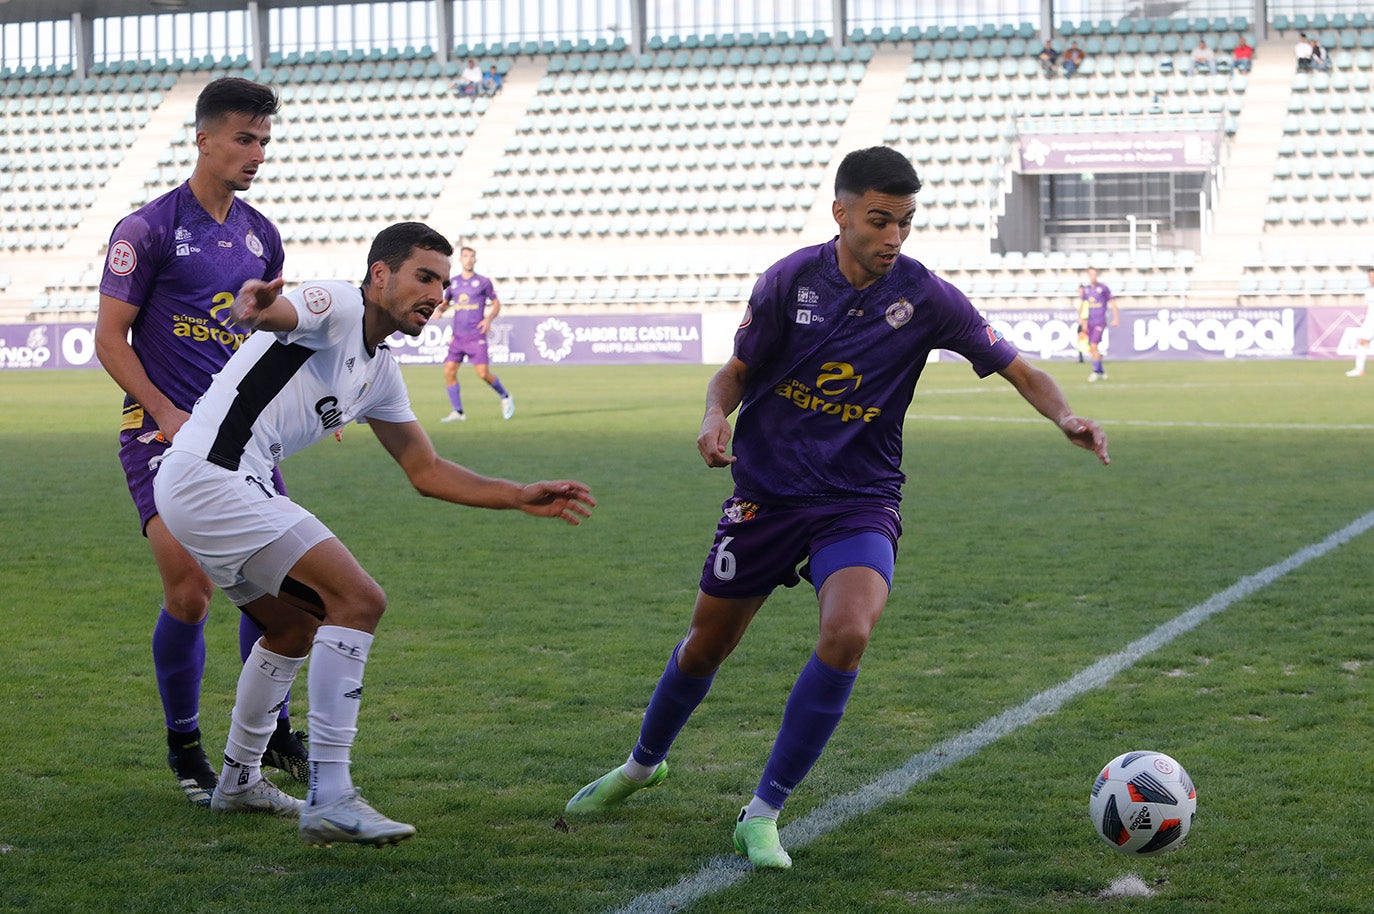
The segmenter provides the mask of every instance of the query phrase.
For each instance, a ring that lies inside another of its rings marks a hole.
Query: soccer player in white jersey
[[[452,247],[442,235],[420,222],[391,225],[374,239],[362,287],[340,282],[311,282],[282,297],[282,280],[245,282],[231,308],[235,324],[255,330],[217,376],[172,444],[157,476],[154,495],[167,527],[207,573],[264,630],[240,676],[221,776],[210,805],[220,812],[253,811],[300,818],[300,836],[316,847],[339,842],[384,845],[410,838],[415,828],[386,818],[364,801],[351,781],[350,757],[358,720],[364,667],[386,602],[384,593],[338,539],[311,513],[271,487],[271,472],[279,461],[362,418],[421,494],[459,504],[521,511],[578,525],[595,504],[586,485],[575,481],[520,483],[486,477],[439,457],[412,412],[405,384],[384,340],[397,331],[415,337],[435,313],[449,276]],[[310,789],[305,803],[281,792],[259,770],[276,711],[309,655]]]
[[[1355,361],[1354,367],[1345,374],[1349,377],[1361,377],[1364,373],[1371,342],[1374,342],[1374,265],[1366,267],[1369,284],[1364,293],[1364,299],[1366,310],[1363,322],[1357,331]]]

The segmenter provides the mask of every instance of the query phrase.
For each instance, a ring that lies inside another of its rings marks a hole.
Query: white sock
[[[1356,353],[1355,358],[1355,363],[1354,367],[1357,372],[1363,372],[1365,369],[1367,357],[1367,353],[1361,351]]]
[[[247,789],[261,779],[261,760],[276,726],[279,711],[305,658],[290,658],[267,650],[260,639],[251,650],[239,677],[225,754],[224,767],[220,781],[226,793],[235,793]]]
[[[363,673],[373,639],[372,634],[339,626],[323,625],[318,628],[310,654],[308,684],[311,782],[307,800],[310,805],[327,805],[352,790],[350,771],[351,750],[356,734],[362,691]]]
[[[761,817],[777,820],[782,808],[772,806],[756,796],[752,796],[744,811],[744,820]]]
[[[643,782],[648,780],[657,769],[659,765],[647,766],[638,762],[631,753],[623,768],[623,772],[627,778],[635,782]]]

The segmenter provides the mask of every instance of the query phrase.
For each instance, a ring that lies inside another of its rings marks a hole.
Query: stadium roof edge
[[[83,18],[90,19],[154,15],[183,12],[211,12],[248,9],[248,0],[189,0],[179,4],[172,0],[0,0],[0,23],[12,23],[66,20],[79,13]],[[258,9],[356,5],[349,0],[258,0]]]

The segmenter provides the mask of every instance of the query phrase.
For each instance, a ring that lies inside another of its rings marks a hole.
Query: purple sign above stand
[[[1073,173],[1210,171],[1218,162],[1221,134],[1217,132],[1163,132],[1149,133],[1022,134],[1018,139],[1021,173]]]

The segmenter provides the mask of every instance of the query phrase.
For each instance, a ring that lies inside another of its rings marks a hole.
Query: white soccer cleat
[[[466,414],[460,411],[454,410],[440,420],[444,423],[455,422],[461,422],[466,421]]]
[[[1345,375],[1347,377],[1358,377],[1363,376],[1364,372],[1365,371],[1357,369],[1353,369],[1346,372]]]
[[[235,793],[225,792],[223,780],[215,789],[210,799],[210,807],[213,811],[226,813],[255,812],[284,817],[293,817],[300,814],[306,804],[282,791],[266,778],[262,778],[248,788]]]
[[[327,847],[335,843],[354,843],[379,847],[396,844],[414,835],[417,830],[411,825],[394,821],[375,811],[354,788],[332,803],[321,806],[307,806],[301,811],[299,830],[302,839],[311,846]]]
[[[515,407],[512,396],[508,396],[501,398],[502,418],[508,420],[513,417],[515,411]]]

